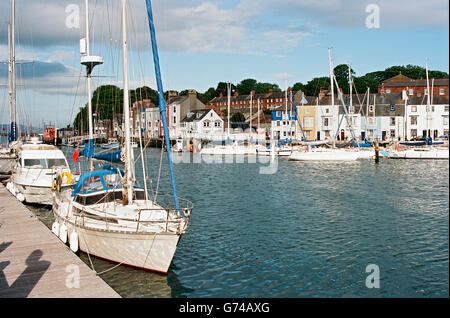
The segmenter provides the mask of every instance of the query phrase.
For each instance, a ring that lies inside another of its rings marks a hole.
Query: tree
[[[216,89],[216,94],[217,98],[221,92],[223,96],[227,96],[228,93],[227,88],[227,83],[225,82],[219,82]],[[233,95],[233,91],[237,90],[236,89],[236,86],[233,84],[231,84],[231,95]]]
[[[321,89],[328,89],[328,88],[330,84],[330,78],[328,77],[316,77],[318,78],[314,78],[310,81],[304,86],[304,91],[305,95],[310,96],[317,96]]]
[[[294,84],[292,88],[294,92],[295,91],[300,91],[300,90],[304,92],[305,92],[305,85],[300,82],[298,82]]]
[[[233,114],[230,119],[231,122],[245,122],[245,120],[246,120],[244,115],[240,112],[237,112]]]
[[[257,84],[258,84],[257,80],[253,79],[243,79],[237,86],[237,91],[238,91],[240,95],[248,95],[250,94],[252,90],[255,90],[256,91]]]
[[[270,83],[264,83],[258,82],[255,89],[255,93],[258,94],[268,94],[271,88],[273,92],[281,92],[281,91],[280,87],[276,84]]]

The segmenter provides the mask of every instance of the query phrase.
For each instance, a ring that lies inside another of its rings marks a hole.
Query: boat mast
[[[103,63],[101,57],[97,56],[90,56],[89,23],[89,13],[88,0],[85,1],[86,29],[86,35],[85,39],[80,39],[80,52],[83,56],[81,58],[81,64],[86,66],[87,89],[88,105],[88,126],[89,138],[88,142],[85,147],[84,152],[84,156],[89,158],[89,169],[90,171],[94,170],[94,165],[92,159],[93,153],[94,151],[93,146],[94,142],[93,125],[92,107],[91,94],[91,75],[94,67]]]
[[[427,99],[426,116],[426,123],[427,133],[428,137],[430,137],[429,126],[429,119],[430,103],[431,105],[430,98],[430,91],[429,82],[428,69],[428,65],[426,61],[426,73],[427,91]]]
[[[334,111],[334,102],[335,104],[334,97],[334,83],[333,76],[334,72],[333,69],[333,65],[331,57],[331,48],[328,48],[329,66],[330,77],[331,95],[331,101],[332,111]],[[335,148],[335,145],[336,137],[333,133],[333,148]],[[339,119],[339,113],[338,115],[338,121]]]
[[[128,65],[127,31],[126,6],[126,0],[122,0],[122,34],[123,80],[123,105],[125,137],[125,150],[126,154],[125,159],[125,171],[126,181],[123,186],[123,194],[125,195],[123,198],[123,205],[132,204],[133,199],[132,194],[132,176],[132,161],[131,153],[130,122],[129,104]]]
[[[231,95],[231,83],[227,83],[227,96],[228,100],[227,102],[228,106],[227,111],[228,127],[227,132],[229,138],[230,130],[230,113]]]
[[[17,122],[16,99],[16,72],[15,49],[15,0],[11,0],[11,21],[9,25],[9,88],[10,115],[10,131],[9,142],[13,142],[18,139],[17,134]]]
[[[249,131],[249,140],[251,140],[252,126],[252,116],[253,100],[253,92],[250,92],[250,114]]]

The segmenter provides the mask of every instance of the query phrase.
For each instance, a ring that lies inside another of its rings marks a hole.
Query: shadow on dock
[[[10,260],[6,261],[0,262],[0,297],[9,298],[23,298],[27,297],[51,265],[51,262],[45,260],[41,260],[43,253],[40,249],[36,249],[27,257],[26,262],[27,267],[13,283],[9,286],[3,271],[10,264]],[[10,246],[14,242],[5,242],[0,244],[0,253]]]

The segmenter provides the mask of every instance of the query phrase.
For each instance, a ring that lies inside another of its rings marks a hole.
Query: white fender
[[[24,202],[25,200],[25,198],[23,194],[19,192],[20,193],[17,193],[16,197],[20,202]]]
[[[62,224],[59,229],[59,237],[63,243],[66,243],[67,241],[67,227],[63,224]]]
[[[57,237],[59,234],[59,223],[55,221],[52,225],[52,231]]]
[[[74,231],[73,231],[70,236],[70,248],[73,252],[77,252],[79,247],[79,241],[78,234]]]

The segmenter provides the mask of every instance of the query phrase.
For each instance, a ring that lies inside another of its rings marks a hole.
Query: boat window
[[[121,179],[119,175],[117,174],[111,174],[109,175],[104,175],[104,179],[108,187],[116,187],[121,184]]]
[[[46,168],[46,160],[44,159],[24,159],[24,167],[32,169],[42,169]]]
[[[59,158],[61,159],[47,159],[48,168],[51,169],[61,168],[65,168],[67,167],[65,159]]]
[[[85,191],[100,190],[103,188],[103,184],[102,184],[100,176],[96,176],[88,178],[84,181],[82,186],[81,191]]]

